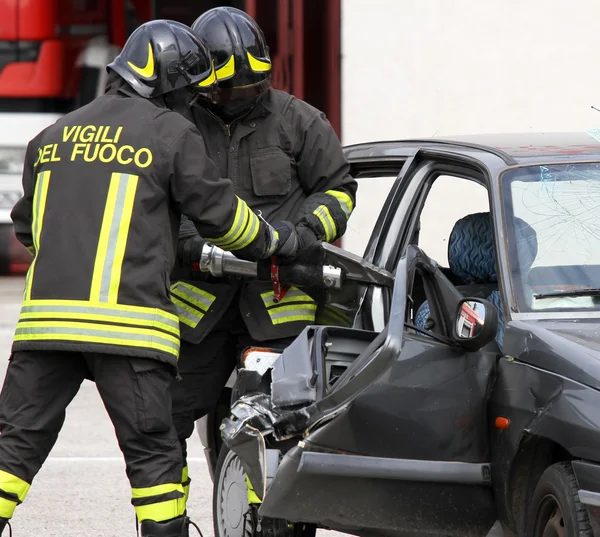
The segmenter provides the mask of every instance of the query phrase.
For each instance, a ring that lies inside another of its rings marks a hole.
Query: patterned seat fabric
[[[450,270],[467,284],[487,284],[498,283],[497,275],[491,216],[489,212],[483,212],[469,215],[457,221],[451,233],[448,248],[448,258]],[[502,346],[504,331],[504,319],[499,291],[495,290],[486,298],[498,309],[499,325],[496,340],[499,346]],[[417,327],[425,330],[430,311],[427,300],[419,308],[416,314],[415,323]]]

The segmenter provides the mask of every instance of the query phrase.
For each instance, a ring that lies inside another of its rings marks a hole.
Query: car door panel
[[[496,519],[492,489],[485,484],[453,482],[448,479],[448,474],[454,474],[456,480],[463,480],[467,468],[445,467],[443,462],[436,467],[437,476],[445,481],[433,482],[431,473],[426,472],[420,477],[408,461],[371,457],[354,457],[342,454],[329,455],[329,466],[320,461],[310,465],[310,454],[303,445],[294,448],[286,454],[259,511],[259,515],[285,518],[290,521],[317,522],[329,528],[368,537],[422,537],[434,535],[438,537],[477,537],[486,535]],[[483,474],[480,465],[464,463],[446,463],[468,465],[470,478]],[[406,475],[410,475],[412,480],[406,481]]]
[[[495,352],[470,352],[410,333],[404,327],[407,282],[411,280],[418,253],[413,247],[398,265],[389,322],[383,345],[369,356],[359,356],[338,381],[332,392],[317,404],[321,411],[312,421],[303,440],[284,457],[260,510],[260,515],[328,524],[335,529],[366,535],[393,535],[408,537],[431,535],[485,536],[497,518],[492,491],[485,409],[496,361]]]
[[[381,376],[352,399],[346,411],[310,435],[307,440],[317,445],[350,453],[409,459],[452,460],[467,462],[481,462],[489,460],[488,442],[480,432],[486,428],[487,420],[482,402],[487,398],[497,355],[492,352],[469,353],[422,337],[406,334],[401,354]]]

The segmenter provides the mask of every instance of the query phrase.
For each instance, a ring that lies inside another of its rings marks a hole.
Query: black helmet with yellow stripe
[[[216,78],[213,63],[208,49],[188,27],[181,23],[169,20],[154,20],[141,25],[130,35],[121,52],[106,68],[114,71],[121,77],[142,97],[153,98],[165,95],[181,88],[190,88],[201,94],[212,95],[216,88]]]
[[[193,23],[192,28],[209,49],[215,65],[215,70],[219,88],[218,101],[221,104],[238,101],[242,107],[244,102],[253,102],[271,86],[271,62],[268,48],[263,32],[256,22],[246,13],[238,9],[230,7],[218,7],[205,12]]]

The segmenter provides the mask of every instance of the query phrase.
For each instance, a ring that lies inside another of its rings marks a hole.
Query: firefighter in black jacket
[[[179,93],[189,96],[210,93],[216,75],[207,49],[186,26],[172,21],[153,21],[135,30],[121,53],[109,67],[111,83],[107,94],[56,121],[28,144],[23,176],[24,195],[11,212],[17,237],[35,255],[26,278],[24,299],[14,338],[10,363],[0,398],[0,533],[24,498],[34,478],[55,443],[65,417],[65,410],[86,377],[93,378],[113,423],[125,459],[135,510],[144,537],[179,537],[189,534],[181,478],[183,466],[180,449],[172,422],[169,386],[177,367],[179,351],[179,325],[176,309],[169,295],[169,274],[173,266],[181,214],[186,214],[203,235],[246,259],[259,259],[276,253],[293,255],[294,234],[286,224],[266,226],[234,192],[231,181],[219,178],[218,171],[205,152],[203,139],[191,122],[169,109]]]
[[[263,33],[255,21],[244,12],[230,7],[220,7],[207,11],[195,21],[192,28],[211,51],[220,88],[218,104],[201,103],[189,109],[190,117],[203,135],[209,154],[222,174],[233,180],[235,192],[254,210],[260,210],[267,221],[290,220],[295,224],[301,249],[318,240],[332,242],[342,236],[354,207],[357,183],[349,174],[350,167],[343,153],[339,139],[323,113],[289,94],[271,88],[271,61]],[[180,368],[182,381],[173,385],[173,413],[185,458],[186,440],[193,433],[195,420],[203,416],[216,404],[241,351],[246,346],[266,341],[286,345],[309,324],[315,324],[316,303],[309,291],[291,288],[281,302],[275,303],[272,285],[255,283],[243,284],[236,280],[218,280],[190,270],[198,262],[204,240],[189,221],[183,221],[178,251],[178,266],[173,275],[172,297],[179,309],[182,334]],[[184,471],[184,488],[189,491],[189,475]]]

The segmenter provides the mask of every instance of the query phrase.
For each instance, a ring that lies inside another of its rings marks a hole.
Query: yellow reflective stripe
[[[248,219],[250,211],[245,202],[236,196],[237,202],[237,206],[236,211],[232,225],[229,230],[224,236],[216,238],[207,238],[206,240],[217,246],[223,246],[231,242],[235,242],[245,229]]]
[[[78,322],[48,321],[19,321],[14,336],[15,341],[40,340],[61,340],[110,344],[124,346],[143,347],[162,351],[179,356],[179,338],[155,330],[149,329],[90,323]]]
[[[216,80],[216,75],[214,65],[214,59],[211,64],[211,71],[207,76],[205,79],[201,80],[198,84],[199,87],[207,87],[212,85]]]
[[[258,59],[248,52],[247,53],[248,60],[252,71],[257,72],[265,72],[271,70],[271,63],[263,59],[263,60]]]
[[[75,321],[71,322],[65,321],[19,321],[17,325],[17,329],[22,328],[45,328],[43,327],[70,328],[82,330],[90,329],[89,330],[105,331],[126,334],[144,335],[154,338],[160,338],[178,344],[180,338],[148,328],[142,328],[123,326],[109,325],[96,323],[80,322]]]
[[[216,70],[216,76],[218,80],[223,80],[229,78],[234,75],[235,71],[235,59],[233,54],[225,64],[224,64]]]
[[[143,326],[148,326],[149,322],[155,327],[164,330],[173,334],[179,336],[179,328],[156,321],[150,321],[143,319],[138,319],[130,317],[120,317],[90,313],[74,312],[39,312],[37,313],[21,313],[18,319],[61,319],[84,320],[94,321],[115,322]]]
[[[177,491],[182,493],[183,491],[181,484],[177,483],[169,483],[149,487],[139,488],[132,488],[132,496],[134,499],[150,497]]]
[[[351,197],[344,192],[335,190],[329,190],[324,193],[330,195],[338,200],[342,209],[344,212],[347,218],[349,218],[353,210],[353,201]]]
[[[248,475],[246,475],[246,481],[248,489],[248,500],[249,504],[261,504],[262,502],[254,490]]]
[[[148,348],[168,353],[178,357],[179,351],[168,346],[153,342],[135,341],[108,337],[54,333],[49,334],[45,333],[41,334],[30,334],[14,335],[14,341],[67,341],[89,343],[93,343],[122,346],[128,346],[142,348]]]
[[[216,296],[212,294],[185,282],[175,282],[170,289],[171,293],[175,293],[180,298],[182,298],[194,305],[198,307],[202,311],[206,313],[216,298]]]
[[[319,219],[324,229],[326,242],[330,242],[335,239],[337,231],[335,223],[328,208],[324,205],[321,205],[317,208],[313,212]]]
[[[101,228],[91,284],[90,300],[94,301],[116,303],[121,274],[122,265],[129,229],[138,179],[136,175],[112,173]]]
[[[37,180],[34,192],[32,216],[32,231],[34,252],[35,256],[27,272],[25,288],[25,300],[29,300],[31,296],[31,289],[33,281],[33,276],[37,257],[40,247],[40,241],[49,185],[51,171],[44,171],[37,174]]]
[[[229,248],[231,249],[240,250],[246,247],[255,240],[260,228],[260,222],[258,218],[255,213],[249,210],[249,219],[250,221],[247,230],[239,240],[235,247]]]
[[[179,313],[179,321],[188,326],[195,328],[201,320],[203,318],[204,314],[188,305],[183,302],[174,296],[172,296],[171,299],[176,306]]]
[[[11,494],[15,494],[21,502],[24,500],[30,488],[30,484],[18,477],[0,469],[0,489]]]
[[[224,236],[217,238],[206,238],[207,241],[226,250],[230,251],[243,249],[251,243],[256,237],[260,228],[260,222],[256,214],[250,210],[246,203],[238,197],[238,204],[234,221],[230,229]]]
[[[125,175],[126,179],[126,186],[120,225],[119,224],[117,240],[114,246],[114,255],[109,286],[108,299],[108,303],[116,303],[120,284],[122,268],[126,245],[131,222],[136,191],[138,184],[138,176],[134,175]]]
[[[274,292],[272,291],[261,293],[261,297],[266,307],[282,304],[290,303],[295,302],[306,302],[304,301],[314,302],[314,299],[310,296],[297,288],[298,287],[291,286],[289,290],[279,302],[275,302]]]
[[[189,470],[188,466],[185,466],[182,471],[182,483],[186,482],[188,480],[189,476]]]
[[[136,306],[120,304],[109,304],[84,300],[65,300],[43,299],[24,300],[22,311],[43,311],[43,308],[51,307],[63,311],[80,311],[85,312],[90,311],[90,308],[98,309],[107,312],[107,314],[117,314],[121,315],[125,312],[142,315],[152,321],[157,316],[162,317],[165,321],[170,322],[176,327],[178,326],[177,316],[173,314],[163,310],[141,306]]]
[[[100,292],[109,243],[111,227],[113,221],[120,180],[120,174],[113,173],[111,179],[104,211],[93,272],[90,295],[90,301],[100,302]]]
[[[185,496],[180,498],[169,500],[148,505],[134,506],[138,520],[140,523],[146,520],[151,520],[157,522],[163,522],[183,515],[186,508]]]
[[[314,322],[316,314],[317,304],[299,304],[297,305],[290,305],[278,307],[267,310],[273,325],[282,324],[288,322],[303,321]]]
[[[0,517],[7,519],[9,519],[13,516],[15,509],[17,505],[17,502],[5,499],[6,498],[0,498]]]
[[[129,61],[127,63],[134,71],[140,75],[145,78],[151,78],[154,74],[154,57],[151,44],[149,41],[148,46],[148,58],[146,66],[142,68],[135,65]]]

